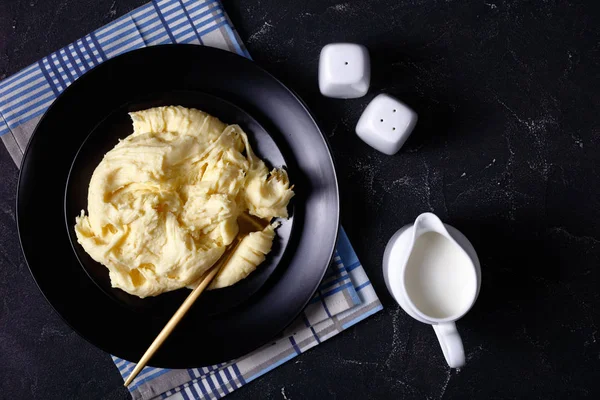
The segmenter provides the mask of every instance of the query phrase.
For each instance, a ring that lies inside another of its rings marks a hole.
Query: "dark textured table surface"
[[[338,164],[343,202],[342,222],[384,304],[385,310],[232,394],[228,398],[407,398],[599,398],[600,358],[600,108],[600,13],[593,5],[597,2],[539,1],[535,5],[503,0],[469,1],[400,0],[343,2],[325,1],[225,1],[225,7],[255,60],[297,91],[316,114],[331,143]],[[109,356],[74,334],[51,309],[35,286],[19,249],[15,223],[15,201],[18,170],[0,145],[0,397],[48,399],[83,398],[128,399],[128,394]],[[474,309],[459,323],[468,363],[460,371],[447,368],[431,327],[411,320],[390,298],[383,283],[381,261],[385,243],[396,230],[424,211],[432,211],[464,232],[473,241],[482,262],[482,292]],[[1,0],[0,5],[0,79],[7,76],[143,3],[147,0],[61,0]],[[316,83],[320,47],[334,41],[362,42],[370,49],[374,67],[371,90],[365,98],[343,101],[321,97]],[[410,140],[396,156],[383,156],[360,141],[353,130],[363,107],[378,91],[396,95],[417,111],[421,119]],[[60,268],[59,261],[47,267]]]

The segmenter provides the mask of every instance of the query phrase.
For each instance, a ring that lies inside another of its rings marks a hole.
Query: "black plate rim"
[[[187,47],[192,48],[205,47],[191,44],[165,44],[136,49],[116,56],[91,68],[79,77],[57,96],[39,120],[27,143],[19,168],[19,174],[17,184],[17,194],[15,198],[16,224],[20,248],[28,269],[39,291],[55,313],[63,320],[68,327],[87,342],[107,353],[112,354],[105,347],[93,342],[70,323],[53,305],[40,285],[31,267],[24,249],[19,206],[23,181],[23,168],[31,148],[31,144],[40,126],[59,101],[67,94],[80,85],[81,78],[115,60],[132,53],[144,52],[151,48]],[[285,323],[280,330],[281,332],[290,325],[306,307],[318,289],[329,266],[333,260],[339,236],[341,205],[339,189],[339,183],[336,165],[333,155],[331,146],[327,138],[323,133],[313,113],[299,95],[271,73],[252,60],[234,53],[216,48],[210,48],[215,51],[221,51],[237,57],[244,62],[248,62],[278,84],[295,99],[315,126],[327,150],[328,160],[332,167],[333,181],[336,196],[335,201],[335,232],[332,243],[332,248],[327,251],[330,255],[328,261],[323,267],[319,275],[319,279],[312,289],[310,295]],[[266,338],[254,348],[258,348],[273,339],[278,333]],[[138,360],[129,360],[135,362]]]

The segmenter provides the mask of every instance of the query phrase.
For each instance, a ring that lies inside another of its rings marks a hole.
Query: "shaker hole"
[[[345,62],[345,65],[348,65],[348,62]]]
[[[380,118],[380,122],[383,122],[385,120],[381,119]]]

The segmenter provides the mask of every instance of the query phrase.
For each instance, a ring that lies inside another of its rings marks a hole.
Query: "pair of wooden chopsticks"
[[[200,283],[190,294],[172,317],[158,335],[144,354],[132,372],[125,381],[124,386],[128,386],[135,378],[171,333],[188,311],[200,295],[215,277],[221,269],[229,260],[237,247],[248,234],[255,231],[264,229],[270,222],[249,215],[245,213],[238,218],[238,222],[240,231],[237,236],[227,249],[223,255],[215,265],[205,274]]]
[[[200,295],[215,277],[221,269],[229,260],[237,247],[241,242],[245,236],[238,236],[215,265],[206,273],[199,284],[189,295],[151,344],[126,380],[123,386],[127,387],[135,378],[151,358],[164,342],[191,307]]]

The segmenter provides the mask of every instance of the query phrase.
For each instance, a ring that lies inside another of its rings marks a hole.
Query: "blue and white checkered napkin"
[[[87,70],[114,56],[130,50],[152,45],[170,43],[192,43],[225,49],[246,57],[250,57],[219,2],[215,0],[162,0],[149,3],[74,42],[14,75],[0,82],[0,137],[17,165],[19,165],[26,145],[41,116],[60,93]],[[194,369],[173,370],[145,367],[129,388],[134,399],[181,398],[215,399],[225,395],[382,309],[381,304],[343,230],[341,230],[334,260],[313,299],[294,323],[273,342],[243,357],[226,363]],[[124,379],[132,371],[135,363],[112,357]]]
[[[318,291],[300,316],[272,342],[247,355],[230,362],[199,368],[174,370],[146,367],[133,382],[129,389],[135,399],[167,398],[172,399],[218,399],[326,340],[382,309],[382,306],[344,231],[341,229],[335,256]],[[124,379],[131,373],[136,364],[112,356],[114,361]]]

